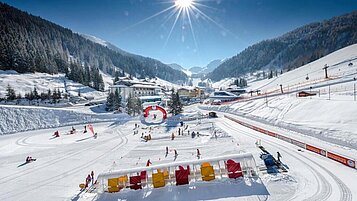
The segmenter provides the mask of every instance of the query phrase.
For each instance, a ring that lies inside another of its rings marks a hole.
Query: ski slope
[[[82,133],[84,124],[74,126],[79,133],[72,135],[65,135],[71,127],[63,127],[31,131],[10,135],[0,136],[0,151],[1,167],[0,176],[1,200],[133,200],[221,200],[225,201],[234,200],[352,200],[357,197],[357,192],[353,190],[357,176],[354,169],[348,168],[336,162],[312,153],[298,151],[297,147],[274,138],[267,137],[233,122],[223,117],[223,113],[218,113],[219,118],[187,121],[189,131],[199,131],[202,136],[192,139],[188,132],[171,140],[171,132],[177,132],[179,122],[173,120],[153,125],[139,119],[127,119],[120,121],[93,124],[95,130],[98,134],[98,138],[94,139],[91,133]],[[110,194],[106,193],[100,194],[79,191],[78,185],[84,182],[87,175],[93,170],[97,174],[114,170],[145,166],[148,159],[154,164],[163,164],[177,161],[196,160],[196,148],[200,149],[203,158],[238,153],[252,153],[259,168],[263,167],[264,163],[259,157],[261,151],[256,146],[257,139],[261,139],[264,147],[273,154],[279,151],[283,156],[282,160],[288,169],[287,173],[268,174],[262,170],[258,178],[249,178],[232,181],[216,180],[212,182],[203,182],[191,183],[187,186],[169,186],[159,189],[146,189],[138,191],[125,190],[122,192]],[[194,105],[186,108],[183,117],[193,117],[200,113],[204,114],[208,111],[201,110]],[[38,160],[24,165],[24,160],[28,155]],[[152,134],[152,140],[147,142],[143,141],[141,135]],[[60,138],[53,138],[52,133],[58,129],[60,133]],[[134,123],[139,124],[138,134],[134,134]],[[218,138],[211,137],[213,129],[217,130]],[[165,156],[165,146],[169,146],[169,154]],[[173,153],[175,149],[179,154],[175,161]]]

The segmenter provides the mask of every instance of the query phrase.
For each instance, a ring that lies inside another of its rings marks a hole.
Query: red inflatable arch
[[[167,113],[165,109],[163,107],[159,106],[150,106],[144,109],[144,116],[145,118],[148,117],[150,109],[151,110],[160,110],[163,114],[163,119],[166,119],[167,117]]]

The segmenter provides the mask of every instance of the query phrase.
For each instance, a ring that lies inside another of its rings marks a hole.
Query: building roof
[[[109,86],[109,88],[126,88],[129,86],[123,85],[111,85],[113,86]]]
[[[135,84],[129,87],[136,88],[144,88],[157,89],[161,89],[159,86],[151,85],[137,84]]]

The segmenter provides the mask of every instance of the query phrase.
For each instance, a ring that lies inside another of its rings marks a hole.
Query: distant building
[[[180,97],[195,98],[204,98],[204,90],[203,92],[202,88],[198,87],[182,87],[177,90]]]
[[[111,93],[115,93],[116,90],[120,93],[123,102],[127,102],[127,101],[130,96],[133,97],[141,97],[146,96],[144,97],[156,96],[156,97],[162,94],[162,88],[154,83],[144,80],[133,80],[129,78],[125,77],[126,78],[119,78],[119,81],[116,82],[115,85],[109,87]]]

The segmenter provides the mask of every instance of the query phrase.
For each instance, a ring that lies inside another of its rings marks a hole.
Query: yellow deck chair
[[[112,179],[108,179],[108,192],[111,193],[115,192],[119,192],[120,188],[118,186],[118,178],[110,178]]]
[[[169,177],[169,171],[166,169],[164,169],[163,174],[165,179],[168,179]],[[161,169],[157,169],[157,172],[160,173],[161,171]]]
[[[214,171],[213,166],[209,165],[211,164],[207,162],[205,162],[201,164],[201,170],[202,180],[205,181],[210,181],[215,179],[215,175]]]
[[[154,188],[164,187],[165,185],[165,180],[164,175],[163,173],[158,171],[158,173],[153,173],[152,176],[152,180]]]
[[[119,186],[123,188],[127,186],[126,185],[128,181],[128,176],[126,175],[122,175],[124,176],[120,176],[118,179],[118,182]]]

